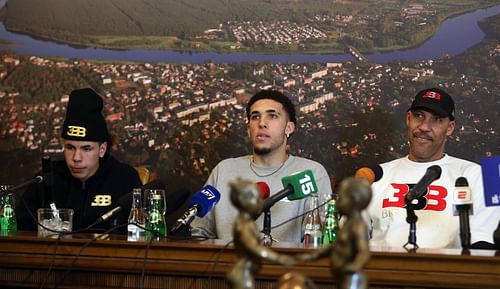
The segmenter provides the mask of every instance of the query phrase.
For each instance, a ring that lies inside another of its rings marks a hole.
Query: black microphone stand
[[[273,241],[271,234],[271,216],[270,209],[265,209],[267,210],[264,210],[263,231],[264,237],[263,235],[263,240],[262,242],[264,246],[270,247]]]
[[[409,223],[409,232],[408,241],[403,247],[409,251],[413,251],[419,248],[416,242],[416,223],[418,219],[417,215],[415,213],[414,208],[412,203],[413,197],[409,198],[405,197],[406,209],[406,222]]]
[[[460,237],[462,248],[467,249],[471,247],[471,235],[470,231],[469,214],[469,205],[458,205],[457,208],[459,215],[460,233]]]

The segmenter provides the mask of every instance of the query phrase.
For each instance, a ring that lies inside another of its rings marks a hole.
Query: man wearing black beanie
[[[134,168],[126,164],[119,162],[108,153],[110,139],[105,120],[101,112],[103,108],[103,100],[95,91],[89,88],[73,90],[70,95],[61,135],[64,152],[64,160],[54,161],[52,165],[50,192],[46,197],[39,184],[35,184],[28,188],[23,196],[24,203],[20,201],[17,209],[18,230],[37,230],[37,225],[29,213],[36,217],[37,208],[48,208],[50,203],[54,203],[59,208],[68,208],[73,209],[73,230],[86,228],[94,223],[100,217],[109,211],[119,206],[123,207],[122,212],[107,222],[100,223],[90,229],[103,230],[108,229],[117,224],[125,224],[129,213],[131,200],[125,202],[126,196],[134,188],[142,186],[138,175]],[[119,232],[124,232],[127,228],[124,226]]]

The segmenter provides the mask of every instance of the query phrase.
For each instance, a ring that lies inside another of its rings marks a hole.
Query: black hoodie
[[[22,195],[22,200],[17,200],[16,214],[19,230],[37,230],[36,222],[30,215],[24,203],[28,205],[30,211],[36,219],[38,208],[46,208],[52,200],[58,208],[70,208],[74,210],[73,221],[73,231],[85,228],[93,223],[104,214],[120,205],[124,206],[123,210],[115,217],[90,229],[103,231],[113,227],[113,225],[126,223],[131,204],[124,202],[127,194],[131,192],[133,188],[141,187],[141,183],[136,170],[127,164],[121,163],[109,155],[105,155],[101,160],[97,172],[84,182],[72,176],[64,160],[54,161],[52,165],[52,185],[49,194],[45,194],[43,184],[32,184]],[[126,227],[122,227],[118,232],[126,232]],[[120,197],[122,200],[119,205]]]

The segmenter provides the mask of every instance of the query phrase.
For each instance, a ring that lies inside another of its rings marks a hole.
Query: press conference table
[[[27,287],[67,288],[228,288],[223,275],[233,267],[236,256],[234,248],[216,240],[197,241],[173,240],[157,242],[128,242],[126,236],[114,235],[101,235],[79,234],[59,239],[38,237],[34,232],[19,232],[10,236],[0,236],[0,287],[18,288]],[[495,256],[495,251],[473,250],[467,255],[458,250],[426,250],[420,249],[415,252],[407,252],[401,248],[371,248],[372,256],[365,269],[371,288],[500,288],[500,256]],[[300,272],[313,280],[319,288],[332,288],[335,281],[331,275],[328,258],[320,261],[297,265],[291,269],[265,262],[257,277],[256,288],[272,288],[281,275],[291,270]],[[279,252],[289,254],[306,253],[312,250],[303,248],[301,244],[280,243],[272,247]]]

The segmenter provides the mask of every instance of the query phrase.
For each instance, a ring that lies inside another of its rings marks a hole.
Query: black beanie
[[[70,93],[67,109],[62,132],[62,138],[68,140],[91,141],[104,142],[109,140],[109,136],[105,120],[101,113],[103,106],[103,100],[92,88],[76,89]]]

